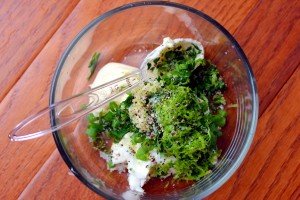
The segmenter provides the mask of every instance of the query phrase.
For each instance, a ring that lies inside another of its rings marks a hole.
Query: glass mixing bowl
[[[210,174],[198,181],[192,185],[174,183],[168,187],[159,182],[150,182],[145,185],[145,194],[138,198],[147,199],[169,199],[192,198],[199,199],[207,196],[216,190],[230,178],[240,165],[249,149],[255,132],[258,115],[258,98],[255,80],[248,61],[240,46],[227,30],[213,19],[198,10],[182,5],[174,3],[154,1],[146,1],[126,5],[112,10],[100,16],[87,25],[76,37],[65,51],[60,61],[53,78],[50,97],[51,104],[76,94],[87,89],[102,66],[109,62],[118,62],[139,68],[143,60],[149,52],[162,43],[164,37],[179,38],[191,38],[199,41],[204,45],[206,59],[211,60],[219,69],[227,85],[225,96],[228,102],[225,108],[228,113],[227,124],[223,129],[223,134],[218,141],[218,146],[223,151],[220,159]],[[112,199],[133,198],[127,191],[128,190],[127,175],[108,171],[105,161],[99,157],[99,152],[93,148],[85,132],[87,124],[86,118],[83,118],[52,134],[62,157],[71,170],[81,182],[98,194],[106,198]],[[87,80],[89,73],[88,64],[94,52],[101,52],[101,56],[97,66],[95,74],[91,80]],[[60,122],[55,117],[55,110],[51,114],[51,124],[54,125]]]

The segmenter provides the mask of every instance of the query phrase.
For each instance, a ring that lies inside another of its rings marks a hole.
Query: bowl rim
[[[69,54],[73,48],[85,33],[95,25],[105,19],[118,12],[132,8],[146,6],[161,6],[172,7],[190,12],[199,16],[203,18],[208,21],[221,31],[234,45],[245,67],[247,73],[247,77],[249,77],[253,97],[252,106],[253,110],[250,127],[249,134],[246,140],[245,144],[242,148],[241,153],[233,164],[231,168],[212,186],[206,190],[201,193],[197,198],[202,198],[207,196],[213,193],[225,183],[233,174],[241,164],[247,154],[253,140],[257,124],[258,118],[259,103],[258,98],[258,93],[255,78],[249,62],[245,54],[242,49],[238,43],[230,33],[220,24],[215,20],[203,12],[196,9],[183,4],[175,3],[174,2],[158,1],[152,0],[154,1],[141,1],[127,4],[113,9],[97,17],[89,23],[79,32],[68,46],[64,52],[58,64],[52,79],[52,82],[50,90],[49,105],[55,103],[55,93],[57,85],[59,75],[65,62]],[[68,156],[64,150],[63,146],[60,142],[58,131],[52,133],[55,143],[60,154],[64,161],[77,178],[87,186],[93,191],[99,195],[103,196],[105,198],[111,199],[112,197],[98,189],[92,184],[85,179],[80,173],[73,165]],[[53,109],[50,113],[50,120],[51,126],[56,126],[55,113]]]

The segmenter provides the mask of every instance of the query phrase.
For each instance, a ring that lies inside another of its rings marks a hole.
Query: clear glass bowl
[[[157,46],[161,44],[164,37],[179,38],[191,38],[202,42],[205,49],[205,57],[217,65],[227,85],[225,94],[227,101],[226,109],[228,113],[227,124],[223,129],[223,135],[219,138],[218,145],[222,152],[222,156],[211,173],[193,185],[177,184],[167,187],[159,182],[149,182],[145,187],[146,194],[141,199],[158,199],[203,198],[215,191],[230,178],[240,165],[249,149],[255,132],[258,115],[258,98],[255,80],[248,61],[240,46],[227,30],[210,17],[199,11],[186,6],[174,3],[154,1],[145,1],[126,5],[112,10],[96,18],[81,31],[66,50],[56,70],[52,84],[50,98],[51,104],[76,94],[87,89],[93,80],[87,81],[89,73],[88,64],[94,52],[101,52],[101,57],[95,73],[100,70],[103,65],[111,61],[139,67],[147,54]],[[57,147],[63,159],[75,175],[88,187],[103,197],[113,199],[121,199],[125,196],[122,194],[128,190],[127,175],[115,172],[109,173],[104,160],[99,157],[99,152],[93,148],[85,133],[87,124],[86,119],[82,118],[69,126],[53,133]],[[51,115],[51,125],[59,123],[53,111]]]

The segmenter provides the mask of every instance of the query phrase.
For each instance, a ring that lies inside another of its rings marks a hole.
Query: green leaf
[[[223,95],[219,93],[218,93],[214,95],[213,98],[213,103],[217,106],[221,105],[225,105],[226,103],[225,99]]]
[[[120,129],[116,130],[112,130],[110,133],[113,137],[118,139],[122,139],[123,137],[127,132],[128,131],[123,129]]]
[[[146,135],[139,133],[141,132],[135,132],[131,137],[131,142],[134,144],[140,143],[144,141],[146,137],[144,136]]]
[[[97,63],[99,59],[100,55],[101,54],[97,52],[96,51],[93,55],[91,60],[88,66],[88,67],[90,70],[90,74],[88,78],[86,79],[90,80],[90,79],[94,73],[95,69],[96,69]]]
[[[227,115],[227,112],[221,109],[218,110],[218,115],[224,117],[228,116]]]
[[[108,161],[110,162],[107,162],[108,167],[110,168],[114,168],[116,166],[111,162],[113,161]]]
[[[118,108],[118,106],[116,102],[113,101],[109,103],[109,108],[110,106],[111,111],[116,112]]]
[[[213,121],[217,126],[222,127],[226,124],[226,118],[222,116],[218,115],[214,117],[213,120]]]
[[[110,111],[106,113],[104,117],[105,120],[109,122],[113,122],[112,121],[114,117],[114,114]]]
[[[148,161],[149,157],[149,152],[145,151],[142,147],[138,149],[136,153],[136,158],[143,161]]]
[[[142,143],[142,147],[146,153],[147,152],[148,152],[154,149],[154,140],[149,139],[145,139]]]
[[[132,101],[134,97],[130,91],[129,93],[127,93],[128,96],[125,101],[121,102],[121,106],[120,104],[121,109],[125,109],[125,110],[129,108],[131,106],[132,102]]]
[[[89,122],[91,123],[95,122],[96,118],[93,113],[89,113],[87,116],[88,123]]]
[[[87,136],[88,135],[92,138],[96,138],[98,132],[96,127],[92,126],[88,128],[86,132]]]
[[[112,127],[114,128],[118,128],[120,125],[120,121],[118,119],[114,119],[112,122]]]

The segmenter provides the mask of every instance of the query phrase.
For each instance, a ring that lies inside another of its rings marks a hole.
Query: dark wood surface
[[[35,0],[27,1],[13,1],[5,0],[0,3],[0,119],[1,134],[0,141],[0,199],[102,199],[82,184],[70,171],[58,153],[51,135],[35,140],[23,142],[10,142],[7,137],[8,132],[21,120],[27,115],[48,105],[49,91],[53,74],[63,51],[79,31],[94,18],[111,9],[133,1],[125,0],[112,1],[98,0],[70,0],[60,1],[56,0],[44,1]],[[247,0],[226,1],[220,0],[176,0],[175,2],[182,3],[204,12],[222,24],[238,41],[248,57],[256,78],[259,94],[260,109],[258,125],[255,137],[248,154],[241,166],[234,174],[221,188],[206,199],[300,199],[300,68],[300,1],[294,0]]]

